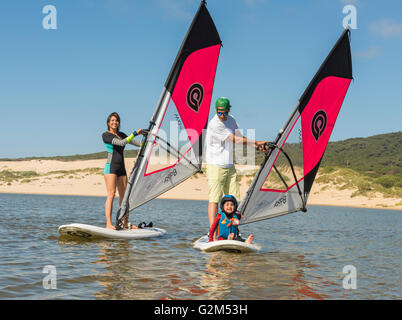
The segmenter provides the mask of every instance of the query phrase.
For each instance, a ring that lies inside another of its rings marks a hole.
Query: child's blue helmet
[[[224,203],[228,201],[232,201],[233,202],[235,207],[234,211],[236,212],[238,207],[238,203],[236,199],[233,195],[225,195],[221,200],[220,205],[221,211],[223,211],[223,207]]]

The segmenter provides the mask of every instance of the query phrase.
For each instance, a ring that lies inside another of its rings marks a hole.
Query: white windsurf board
[[[89,240],[96,239],[125,239],[129,240],[134,239],[143,239],[162,236],[167,233],[166,230],[158,228],[152,228],[132,229],[114,230],[96,226],[84,224],[74,223],[73,224],[63,225],[58,228],[60,235],[69,236],[79,237],[84,238]]]
[[[206,252],[224,251],[242,253],[253,252],[257,252],[262,248],[256,244],[249,244],[241,241],[235,240],[219,240],[210,242],[207,235],[202,237],[194,242],[194,247],[203,251]]]

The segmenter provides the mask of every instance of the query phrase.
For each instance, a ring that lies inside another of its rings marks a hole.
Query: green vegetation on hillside
[[[328,183],[336,185],[340,189],[358,189],[351,196],[361,195],[373,196],[377,191],[387,197],[402,197],[402,132],[378,135],[366,138],[355,138],[342,141],[334,142],[329,143],[325,153],[318,173],[320,176],[316,181],[320,183]],[[302,166],[299,158],[297,159],[297,150],[301,146],[298,144],[287,144],[284,148],[292,160],[294,167]],[[256,155],[256,163],[261,164],[265,155],[259,152]],[[288,165],[286,159],[283,157],[278,159],[278,166]]]
[[[76,178],[80,179],[86,176],[96,174],[103,175],[103,168],[84,168],[86,169],[66,170],[61,170],[53,171],[41,174],[34,171],[20,171],[4,170],[0,171],[0,184],[10,185],[14,182],[19,183],[28,183],[37,180],[42,177],[46,177],[50,179],[61,179],[66,177],[70,179]]]
[[[379,135],[366,138],[354,138],[346,140],[329,143],[321,164],[322,168],[329,166],[336,166],[342,168],[349,168],[366,174],[373,177],[379,177],[385,175],[395,175],[402,174],[402,131],[399,132]],[[72,161],[81,160],[106,159],[107,155],[106,151],[96,153],[67,156],[41,157],[34,157],[13,159],[7,158],[0,159],[0,161],[46,160]],[[301,146],[290,144],[286,146],[287,152],[292,159],[295,166],[300,165],[295,159],[296,149]],[[255,152],[256,164],[261,164],[265,155],[260,152]],[[125,157],[135,157],[139,150],[129,150],[125,152]]]
[[[344,168],[327,166],[320,169],[319,176],[316,180],[316,182],[335,186],[338,190],[351,189],[356,189],[351,195],[351,197],[359,195],[370,197],[375,197],[376,193],[380,193],[385,197],[402,198],[402,181],[396,176],[387,175],[376,178],[354,170],[349,168]]]
[[[385,175],[397,175],[402,174],[402,131],[394,133],[378,135],[366,138],[356,138],[329,143],[321,163],[321,168],[329,166],[333,167],[348,168],[361,172],[373,177],[379,177]],[[295,166],[301,165],[296,159],[296,149],[301,147],[297,144],[285,145],[285,150],[291,158]],[[260,152],[256,152],[256,163],[259,164],[263,161],[264,155]]]
[[[12,159],[10,158],[4,158],[0,159],[0,161],[16,161],[39,160],[48,160],[69,161],[88,160],[107,159],[107,152],[105,151],[103,152],[94,153],[86,154],[80,154],[69,156],[62,156],[40,157],[29,157]],[[138,150],[126,150],[128,151],[124,151],[125,158],[126,157],[136,157],[138,152]]]
[[[336,142],[331,142],[328,146],[321,164],[320,174],[325,174],[320,178],[324,178],[326,172],[333,171],[328,178],[333,181],[345,179],[349,181],[343,181],[345,189],[348,185],[356,187],[357,191],[351,196],[359,194],[367,196],[373,196],[376,191],[387,197],[402,197],[402,132],[378,135],[366,138],[357,138]]]
[[[402,131],[394,133],[378,135],[367,138],[355,138],[337,142],[330,142],[328,146],[321,165],[324,166],[336,166],[349,168],[366,174],[373,177],[379,177],[385,175],[398,175],[402,174]]]

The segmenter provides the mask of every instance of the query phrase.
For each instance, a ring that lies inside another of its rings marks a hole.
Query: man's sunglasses
[[[218,116],[227,116],[229,112],[217,112]]]

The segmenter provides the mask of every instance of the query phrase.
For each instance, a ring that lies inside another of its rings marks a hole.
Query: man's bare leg
[[[218,211],[218,203],[210,202],[209,201],[208,210],[209,227],[210,229],[216,217],[216,215]]]

